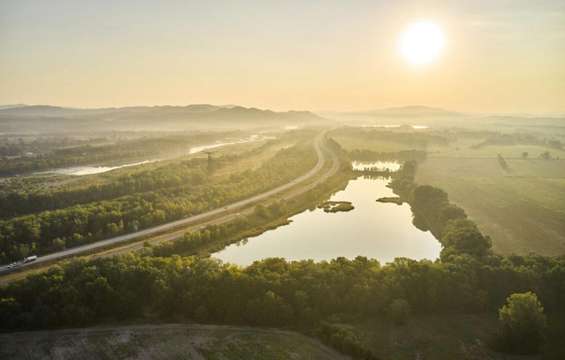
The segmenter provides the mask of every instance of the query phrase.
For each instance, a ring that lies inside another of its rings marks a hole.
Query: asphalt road
[[[337,170],[338,163],[336,160],[335,155],[325,148],[323,144],[325,131],[315,138],[314,145],[318,158],[316,165],[307,173],[285,184],[265,192],[210,211],[135,232],[72,248],[39,257],[35,261],[28,263],[19,265],[11,269],[6,267],[0,268],[0,273],[4,274],[42,263],[50,262],[71,256],[103,248],[110,247],[117,244],[161,233],[186,225],[197,223],[205,220],[209,218],[217,217],[223,214],[233,216],[232,212],[285,191],[313,177],[320,172],[326,161],[325,155],[323,148],[330,153],[334,164],[332,168],[323,178],[324,180]],[[318,182],[310,185],[305,191],[314,187]]]

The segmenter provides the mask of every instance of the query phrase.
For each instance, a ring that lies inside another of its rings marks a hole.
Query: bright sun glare
[[[401,53],[407,61],[413,64],[418,65],[428,64],[434,61],[440,54],[444,46],[445,42],[444,36],[439,26],[431,22],[421,21],[410,25],[401,36],[399,40],[399,49]]]

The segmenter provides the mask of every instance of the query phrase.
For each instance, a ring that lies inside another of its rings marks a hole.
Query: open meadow
[[[513,158],[505,160],[508,165],[508,170],[502,169],[495,155],[490,157],[471,158],[430,157],[419,166],[416,179],[418,183],[437,186],[446,191],[453,202],[462,207],[479,226],[481,230],[492,238],[494,251],[504,254],[524,254],[534,253],[542,255],[552,255],[565,254],[565,160],[549,160]]]

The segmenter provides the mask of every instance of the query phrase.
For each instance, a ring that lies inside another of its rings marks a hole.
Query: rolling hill
[[[218,106],[206,104],[195,104],[186,106],[151,106],[87,109],[69,108],[46,105],[28,105],[0,108],[0,131],[8,133],[88,131],[101,129],[105,131],[112,130],[181,130],[202,127],[267,127],[303,124],[312,124],[324,122],[324,119],[308,111],[292,111],[282,112],[237,106]]]

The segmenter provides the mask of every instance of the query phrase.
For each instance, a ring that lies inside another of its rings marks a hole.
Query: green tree
[[[388,308],[388,314],[392,321],[393,321],[398,325],[402,325],[407,322],[411,312],[410,304],[404,299],[399,298],[392,301]]]
[[[499,311],[499,320],[502,326],[500,344],[503,350],[514,353],[527,354],[537,353],[543,341],[543,337],[546,326],[546,318],[543,307],[534,292],[527,292],[525,293],[514,293],[508,297],[506,303]]]
[[[542,153],[538,156],[542,159],[545,160],[549,160],[553,157],[551,157],[551,153],[548,151],[546,151]]]
[[[491,247],[491,241],[489,237],[483,235],[472,221],[465,219],[450,220],[445,227],[441,241],[445,248],[442,251],[442,258],[453,252],[459,253],[463,253],[475,256],[482,256],[488,254]]]

